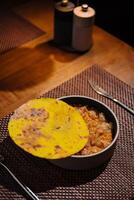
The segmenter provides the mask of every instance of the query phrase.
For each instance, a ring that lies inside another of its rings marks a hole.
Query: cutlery
[[[88,80],[88,82],[92,88],[93,89],[99,94],[108,98],[112,100],[121,106],[133,115],[134,115],[134,110],[133,110],[121,102],[117,99],[115,98],[104,90],[104,89],[100,87],[95,83],[94,83],[90,80]]]
[[[21,183],[18,179],[10,170],[6,165],[1,162],[4,161],[4,158],[1,154],[0,156],[0,166],[2,166],[11,176],[23,190],[32,200],[39,200],[39,199],[31,190],[31,189]]]

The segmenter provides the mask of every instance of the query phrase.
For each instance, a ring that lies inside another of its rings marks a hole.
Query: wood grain
[[[80,54],[68,52],[60,49],[52,45],[51,41],[53,37],[53,0],[42,0],[38,1],[34,0],[35,1],[30,1],[26,4],[13,8],[16,12],[30,21],[37,26],[46,31],[46,34],[19,47],[5,54],[0,56],[0,117],[2,117],[6,114],[13,110],[26,101],[37,96],[38,95],[53,88],[66,80],[67,80],[74,76],[93,64],[97,63],[102,65],[105,69],[114,75],[128,84],[134,87],[134,53],[133,48],[99,28],[94,26],[94,31],[93,35],[94,39],[94,44],[91,50],[84,54]]]

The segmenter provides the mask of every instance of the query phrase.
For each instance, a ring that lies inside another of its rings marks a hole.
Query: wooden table
[[[42,0],[38,1],[34,0],[24,5],[19,6],[15,8],[14,7],[15,11],[42,29],[46,31],[46,34],[15,49],[5,54],[0,56],[0,117],[2,117],[6,114],[13,110],[26,101],[37,96],[38,95],[53,88],[68,79],[69,79],[75,75],[93,64],[98,64],[102,65],[105,69],[117,77],[132,86],[134,86],[134,52],[132,48],[126,44],[98,27],[94,27],[94,31],[93,35],[94,39],[94,44],[92,49],[88,52],[84,54],[78,54],[64,51],[51,45],[50,41],[53,37],[53,0]]]

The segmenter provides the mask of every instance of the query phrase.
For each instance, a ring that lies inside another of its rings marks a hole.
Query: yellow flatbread
[[[31,100],[19,107],[14,113],[11,117],[8,126],[9,134],[13,141],[20,147],[24,150],[35,156],[43,158],[52,159],[63,158],[69,156],[78,152],[85,146],[88,140],[89,135],[89,131],[85,121],[77,110],[73,107],[62,101],[51,98],[43,98]]]

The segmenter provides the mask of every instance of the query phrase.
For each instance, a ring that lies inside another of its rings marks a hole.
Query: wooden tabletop
[[[53,88],[68,79],[79,73],[85,69],[93,64],[99,64],[111,73],[123,81],[132,86],[134,86],[134,53],[133,48],[98,27],[94,27],[93,37],[94,39],[94,44],[91,50],[84,54],[80,54],[68,52],[55,47],[50,42],[53,37],[53,0],[42,0],[38,1],[34,0],[24,5],[18,6],[13,9],[23,17],[24,17],[37,26],[46,31],[46,34],[15,49],[10,51],[5,54],[0,56],[0,118],[12,111],[23,103],[30,99],[35,97]]]

